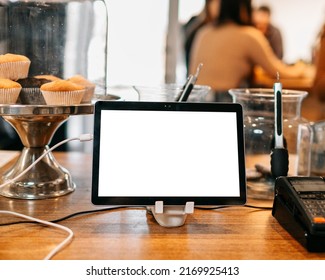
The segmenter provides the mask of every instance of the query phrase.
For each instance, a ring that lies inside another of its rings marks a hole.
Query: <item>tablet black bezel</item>
[[[236,103],[200,103],[178,102],[150,102],[128,101],[97,101],[94,106],[94,129],[93,152],[92,175],[92,193],[91,200],[94,205],[124,205],[128,206],[145,205],[154,205],[156,201],[163,201],[165,205],[183,205],[189,201],[193,201],[195,205],[243,205],[246,201],[246,186],[245,163],[244,140],[243,113],[241,105]],[[240,196],[236,197],[159,197],[139,197],[135,196],[129,197],[102,197],[98,196],[99,161],[100,139],[101,113],[104,110],[129,110],[160,111],[190,111],[235,112],[237,120],[238,156],[239,184]]]

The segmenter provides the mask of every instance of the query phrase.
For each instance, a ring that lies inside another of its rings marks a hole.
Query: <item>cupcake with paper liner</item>
[[[42,78],[29,77],[27,78],[17,80],[17,84],[18,82],[22,87],[18,98],[17,103],[23,104],[36,105],[44,105],[46,104],[40,88],[43,84],[51,82],[51,80],[49,80]]]
[[[80,104],[85,92],[85,87],[66,80],[57,80],[52,82],[43,84],[40,88],[41,91],[47,105],[76,105]]]
[[[28,75],[29,69],[31,62],[26,56],[15,54],[8,53],[6,54],[0,55],[0,78],[9,79],[15,81],[19,79],[26,78]]]
[[[79,85],[84,86],[85,88],[85,93],[81,103],[90,103],[94,95],[95,88],[95,84],[92,83],[85,78],[81,75],[77,75],[73,76],[68,79],[67,80]]]
[[[15,104],[17,100],[22,87],[21,86],[20,84],[16,82],[9,79],[4,79],[0,78],[0,104]]]

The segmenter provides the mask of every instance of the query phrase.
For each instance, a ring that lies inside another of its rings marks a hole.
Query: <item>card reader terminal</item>
[[[275,195],[272,214],[287,231],[311,251],[325,251],[325,182],[323,177],[278,177],[275,182]]]

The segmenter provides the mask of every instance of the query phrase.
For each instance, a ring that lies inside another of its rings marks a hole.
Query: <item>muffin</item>
[[[16,54],[14,54],[6,53],[8,54],[0,55],[0,78],[9,79],[15,81],[19,79],[26,78],[28,75],[28,73],[31,61],[25,56]]]
[[[39,88],[44,84],[50,82],[51,82],[51,80],[43,78],[29,77],[26,78],[17,80],[16,82],[20,84],[22,87],[23,88]]]
[[[22,87],[21,86],[20,84],[16,82],[9,79],[4,79],[0,78],[0,104],[15,104],[17,100]]]
[[[67,80],[70,81],[74,83],[85,87],[85,93],[81,103],[90,103],[92,98],[94,94],[95,88],[95,84],[92,83],[86,79],[81,75],[76,75],[72,77]]]
[[[44,79],[40,78],[40,79],[33,77],[30,77],[26,78],[17,80],[17,84],[18,82],[22,87],[18,98],[17,103],[23,104],[36,105],[44,105],[46,104],[43,96],[40,90],[40,88],[43,84],[51,82],[51,80]]]
[[[58,80],[43,84],[40,88],[41,91],[47,105],[75,105],[80,104],[85,92],[85,87],[71,82],[66,80]]]

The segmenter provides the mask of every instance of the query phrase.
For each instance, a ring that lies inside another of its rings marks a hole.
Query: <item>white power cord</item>
[[[39,219],[19,213],[11,211],[0,210],[0,214],[7,214],[16,216],[32,221],[57,228],[66,231],[70,235],[65,239],[48,254],[44,259],[49,260],[71,241],[73,236],[73,231],[70,229],[64,226],[47,221]],[[25,174],[41,160],[45,156],[59,146],[71,141],[78,140],[82,142],[89,141],[93,139],[93,134],[83,134],[78,137],[66,139],[58,143],[49,149],[47,150],[28,167],[21,173],[14,178],[3,183],[0,188],[10,183],[12,183]]]
[[[58,143],[49,149],[47,150],[38,158],[29,166],[22,172],[15,177],[7,181],[0,185],[0,188],[8,184],[13,183],[22,176],[24,175],[31,169],[48,154],[54,150],[58,147],[68,142],[78,140],[81,142],[89,141],[93,139],[93,135],[91,134],[83,134],[78,137],[66,139]]]
[[[65,231],[69,234],[67,238],[66,238],[49,253],[44,259],[45,260],[49,260],[72,240],[73,235],[73,231],[70,229],[64,226],[36,218],[22,214],[15,212],[3,210],[0,210],[0,214],[7,214],[12,215],[26,219],[32,221],[46,225],[58,228],[59,229],[61,229]]]

